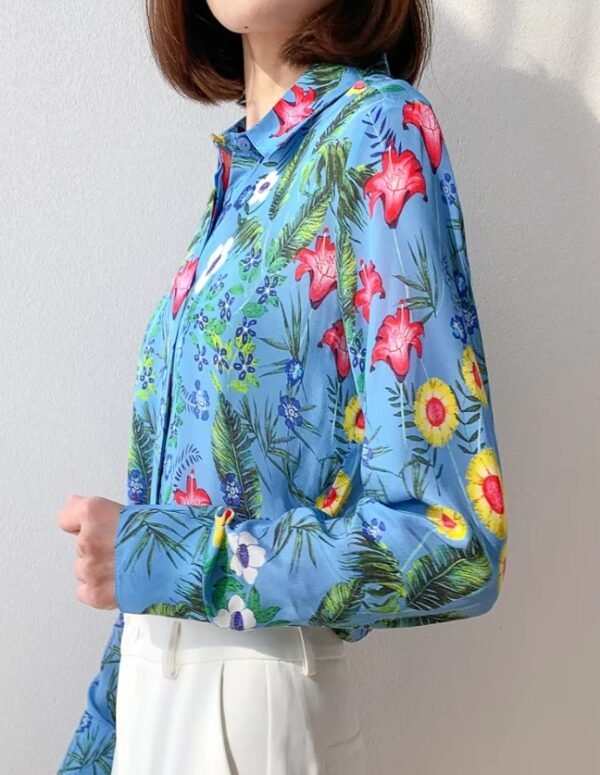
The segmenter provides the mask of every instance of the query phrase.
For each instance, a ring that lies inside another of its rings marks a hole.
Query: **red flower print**
[[[218,149],[222,164],[223,169],[222,174],[222,183],[223,191],[227,191],[226,190],[228,186],[232,159],[231,154],[223,147],[219,145],[219,149]],[[216,199],[215,202],[216,205]]]
[[[449,514],[444,511],[442,511],[440,516],[440,520],[441,526],[451,532],[457,526],[458,522]]]
[[[363,259],[360,260],[361,268],[358,275],[364,286],[354,293],[354,304],[357,310],[362,306],[362,313],[365,321],[369,322],[370,316],[370,306],[371,300],[375,294],[379,294],[381,298],[385,298],[385,291],[381,276],[376,269],[372,260],[367,264]]]
[[[350,373],[350,362],[346,338],[344,329],[342,319],[338,319],[334,324],[325,331],[321,339],[317,344],[320,348],[323,344],[327,344],[332,350],[334,354],[338,378],[343,379]]]
[[[374,370],[376,361],[382,360],[390,366],[398,378],[402,380],[406,377],[410,366],[410,348],[413,347],[420,358],[422,354],[422,343],[418,336],[424,335],[424,328],[422,323],[418,321],[410,321],[410,310],[402,303],[395,314],[386,315],[377,331],[375,343],[372,350],[372,356],[370,370]]]
[[[419,101],[407,101],[403,107],[403,128],[406,129],[409,123],[415,125],[419,130],[421,134],[431,163],[432,169],[435,173],[441,162],[443,149],[443,134],[435,114],[431,106]]]
[[[471,365],[471,370],[474,381],[476,385],[479,390],[483,390],[483,382],[479,368],[477,363],[474,360]]]
[[[173,297],[172,314],[174,319],[175,318],[193,282],[194,277],[197,264],[199,259],[196,257],[187,261],[177,272],[174,278],[171,288],[170,293]]]
[[[325,510],[333,505],[338,497],[339,497],[337,489],[333,484],[324,496],[321,507]]]
[[[366,426],[365,423],[365,417],[362,408],[358,411],[355,422],[355,427],[364,432]]]
[[[314,90],[311,88],[304,90],[296,84],[292,88],[295,99],[295,103],[290,103],[282,98],[276,104],[273,109],[280,122],[280,126],[273,136],[276,137],[283,135],[303,119],[311,115],[313,111],[313,107],[316,97]]]
[[[422,166],[413,152],[407,149],[398,153],[395,148],[393,139],[389,138],[386,150],[382,154],[382,170],[369,178],[364,184],[364,192],[369,198],[369,212],[372,218],[374,207],[380,196],[383,200],[384,218],[389,227],[395,227],[403,207],[410,197],[420,192],[427,202],[426,182],[422,172]]]
[[[196,486],[196,481],[194,469],[191,469],[190,473],[187,477],[186,490],[175,489],[174,494],[174,499],[177,504],[184,505],[193,505],[197,506],[206,505],[210,505],[212,502],[206,490]]]
[[[348,89],[347,94],[352,94],[359,93],[365,90],[367,86],[364,80],[359,79]]]
[[[503,515],[505,510],[504,499],[501,481],[499,475],[488,475],[484,480],[482,486],[483,492],[491,508],[497,513]]]
[[[324,233],[316,238],[316,249],[302,248],[298,251],[294,259],[302,262],[296,267],[295,279],[299,280],[307,271],[310,275],[309,290],[309,298],[312,308],[317,308],[330,291],[337,286],[336,261],[335,244],[330,240],[329,231],[326,227]]]

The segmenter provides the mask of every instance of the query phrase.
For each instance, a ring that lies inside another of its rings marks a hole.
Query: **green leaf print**
[[[270,243],[267,255],[267,274],[274,274],[291,262],[302,247],[311,243],[320,230],[324,221],[326,213],[333,196],[333,189],[326,186],[309,196],[308,200],[300,207],[297,217],[282,228],[279,237]]]
[[[337,262],[338,291],[343,317],[347,320],[355,320],[354,298],[358,282],[358,274],[356,270],[357,260],[350,238],[350,232],[345,224],[341,222],[337,246],[336,258]],[[354,332],[347,332],[347,336],[350,340],[354,336]]]
[[[241,312],[250,318],[256,318],[262,316],[266,311],[265,305],[254,302],[246,302],[241,308]]]
[[[444,545],[437,547],[431,554],[425,555],[416,560],[406,575],[406,603],[410,608],[426,610],[435,607],[440,607],[459,599],[481,588],[490,580],[493,571],[489,560],[478,538],[474,537],[466,548],[462,549]]]
[[[247,374],[243,381],[238,379],[232,380],[228,383],[228,387],[237,393],[247,393],[251,387],[259,387],[259,381],[255,376],[251,374]]]
[[[235,504],[235,510],[238,515],[247,518],[257,517],[261,514],[262,497],[257,470],[251,451],[249,440],[240,417],[222,391],[219,396],[211,432],[211,440],[213,459],[219,478],[223,483],[233,477],[238,499]]]
[[[385,629],[393,629],[401,627],[412,627],[445,622],[455,620],[462,620],[468,617],[463,613],[459,611],[448,611],[450,612],[412,617],[405,617],[397,619],[388,619],[378,620],[373,623],[373,627]]]
[[[217,338],[221,336],[227,327],[226,323],[223,319],[215,317],[216,318],[210,318],[204,327],[204,335],[207,340],[212,343]]]
[[[341,178],[336,181],[339,192],[337,214],[341,225],[347,228],[351,223],[361,230],[365,226],[365,207],[362,201],[364,184],[374,171],[374,165],[361,164],[355,167],[344,169]]]
[[[329,123],[325,131],[320,136],[315,144],[316,147],[321,147],[330,137],[334,137],[344,130],[346,123],[359,109],[363,102],[371,98],[376,91],[372,88],[367,87],[360,92],[357,92],[353,99],[349,101],[347,105],[341,109]]]
[[[109,679],[106,691],[106,700],[108,713],[113,720],[116,719],[116,699],[118,679],[118,670],[112,670],[109,675]],[[118,666],[121,658],[121,652],[120,645],[114,644],[107,648],[102,657],[101,664],[101,670],[105,670],[109,665]]]
[[[302,180],[301,192],[304,196],[307,181],[313,179],[317,188],[328,187],[334,190],[340,187],[344,179],[344,172],[347,162],[350,146],[348,140],[339,141],[335,140],[320,147],[306,167]]]
[[[280,175],[276,186],[273,193],[271,204],[269,205],[268,216],[271,221],[275,217],[286,200],[289,196],[291,185],[297,179],[298,173],[302,171],[307,161],[304,154],[304,150],[310,143],[310,138],[305,136],[293,155],[287,162],[284,168],[280,171]]]
[[[289,541],[294,538],[294,545],[289,570],[290,575],[299,568],[305,548],[311,561],[316,568],[317,564],[314,550],[312,545],[314,540],[319,540],[325,543],[333,543],[323,531],[321,523],[310,515],[295,521],[293,510],[292,510],[280,520],[275,529],[274,551],[272,557],[275,557],[284,550]]]
[[[182,603],[178,603],[174,604],[170,603],[164,603],[160,602],[152,605],[143,610],[143,614],[151,614],[170,617],[183,618],[189,615],[190,608],[186,605]]]
[[[315,143],[314,132],[308,132],[303,138],[292,157],[287,162],[280,172],[280,176],[269,207],[268,216],[272,220],[289,197],[294,181],[298,179],[300,173],[303,177],[303,187],[306,182],[308,176],[312,173],[312,169],[320,150],[333,143],[326,143],[330,137],[334,136],[344,129],[345,123],[352,114],[356,112],[363,101],[375,91],[371,89],[365,89],[353,98],[327,126]],[[332,69],[327,67],[320,84],[314,87],[322,89],[326,88],[326,83],[338,77],[339,69],[336,70],[336,65],[332,65]],[[315,149],[314,153],[307,157],[305,151],[308,146]]]
[[[125,569],[133,568],[141,558],[145,555],[147,576],[151,576],[153,559],[156,554],[161,560],[166,557],[176,568],[177,564],[175,556],[185,560],[192,559],[198,548],[190,555],[188,538],[196,532],[200,530],[201,540],[208,523],[212,528],[212,519],[198,516],[191,505],[185,516],[179,516],[176,511],[166,511],[159,506],[149,505],[147,507],[138,509],[126,526],[117,544],[118,547],[130,541],[137,540],[133,548],[128,550],[128,556]],[[193,525],[183,538],[177,537],[176,525],[183,528]]]
[[[99,727],[94,727],[78,737],[59,771],[58,775],[64,775],[68,773],[91,772],[101,775],[110,775],[116,740],[114,730],[110,733]]]
[[[361,578],[364,585],[373,596],[379,598],[392,596],[392,600],[396,606],[406,593],[402,574],[396,558],[390,549],[382,542],[367,537],[359,531],[353,535],[353,541],[359,548],[355,551],[349,553],[348,558],[342,564],[343,568],[350,571],[356,576]],[[392,579],[399,580],[393,583]]]
[[[152,396],[156,394],[156,373],[154,369],[154,359],[152,355],[146,355],[140,360],[139,365],[138,387],[136,395],[139,400],[148,401]]]
[[[262,243],[263,226],[258,217],[254,216],[249,218],[240,219],[235,232],[235,242],[232,247],[231,255],[251,250],[255,245],[259,250]]]
[[[322,599],[314,615],[308,623],[313,626],[327,626],[350,624],[352,616],[360,607],[363,602],[363,579],[355,578],[334,584]]]
[[[147,405],[144,405],[144,416],[140,415],[135,408],[133,412],[132,423],[129,440],[128,455],[128,469],[130,477],[134,471],[140,473],[146,490],[151,480],[153,456],[153,447],[155,436],[155,427],[151,419],[150,411]]]
[[[435,273],[430,272],[430,263],[428,258],[424,236],[421,231],[421,241],[417,243],[417,255],[411,246],[409,246],[410,253],[416,268],[416,276],[411,278],[401,274],[392,275],[399,279],[406,285],[424,294],[424,296],[413,296],[406,300],[407,306],[411,309],[422,308],[430,310],[420,319],[423,324],[432,314],[436,314],[440,296],[438,284]]]
[[[190,579],[179,585],[177,592],[178,598],[181,598],[180,603],[187,612],[182,617],[203,620],[207,620],[207,613],[204,601],[203,590],[204,569],[200,563],[194,562],[191,567]],[[203,536],[205,545],[209,535],[206,530]],[[199,556],[204,550],[204,548],[197,553]],[[181,614],[173,614],[177,616]]]
[[[258,591],[255,587],[252,587],[247,596],[246,604],[253,612],[258,625],[264,625],[271,622],[281,609],[276,606],[271,606],[266,608],[262,608],[260,599],[260,595]]]
[[[274,618],[281,609],[277,606],[271,606],[264,609],[261,605],[260,594],[254,585],[249,588],[236,577],[227,565],[228,555],[225,547],[220,547],[218,554],[223,561],[219,566],[223,575],[212,585],[212,604],[214,616],[221,609],[227,610],[232,596],[237,595],[243,599],[246,607],[252,611],[258,625],[275,625]],[[213,564],[219,564],[215,559]]]

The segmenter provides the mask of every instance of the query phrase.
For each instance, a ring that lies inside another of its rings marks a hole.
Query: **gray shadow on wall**
[[[509,538],[505,584],[499,601],[486,616],[468,621],[377,632],[350,649],[373,773],[421,775],[503,775],[507,772],[554,774],[587,764],[586,771],[600,771],[595,733],[600,717],[592,677],[597,675],[590,613],[598,610],[592,536],[599,535],[589,495],[598,477],[592,461],[600,459],[597,427],[599,386],[598,253],[600,238],[597,186],[600,176],[600,130],[598,121],[577,88],[594,56],[593,29],[582,8],[570,12],[571,28],[555,46],[572,45],[573,70],[562,80],[550,76],[541,65],[526,72],[503,64],[511,60],[517,3],[513,0],[492,4],[488,28],[494,32],[487,46],[471,39],[439,10],[434,21],[434,57],[418,88],[431,100],[446,135],[465,217],[467,245],[486,350],[506,490]],[[547,35],[563,33],[541,17],[539,25],[549,24]]]

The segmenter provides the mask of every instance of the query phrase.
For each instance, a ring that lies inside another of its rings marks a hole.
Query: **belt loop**
[[[181,628],[181,623],[178,619],[172,622],[168,646],[163,652],[162,663],[163,675],[168,678],[174,679],[177,675],[178,671],[178,667],[176,663],[176,650]]]
[[[303,675],[313,675],[317,672],[314,652],[310,640],[305,637],[302,626],[298,626],[298,630],[303,651]]]

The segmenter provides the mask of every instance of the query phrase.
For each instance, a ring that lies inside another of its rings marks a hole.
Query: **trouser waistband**
[[[317,661],[324,659],[333,659],[345,656],[345,643],[329,627],[285,626],[263,627],[241,631],[220,627],[212,622],[201,621],[150,614],[134,614],[124,613],[124,627],[121,643],[121,655],[133,654],[162,663],[164,676],[173,678],[177,676],[179,665],[193,662],[228,659],[272,659],[302,663],[304,676],[314,675],[317,671]]]

